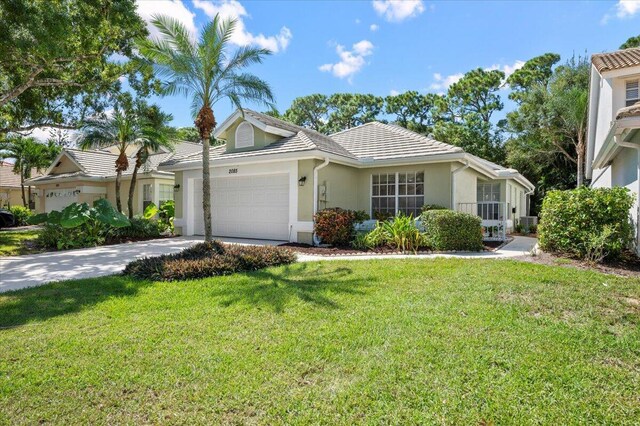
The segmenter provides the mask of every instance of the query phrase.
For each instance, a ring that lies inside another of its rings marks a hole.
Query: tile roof
[[[619,119],[631,117],[639,117],[640,115],[640,102],[638,102],[628,107],[622,108],[617,112],[616,117],[617,121]]]
[[[640,66],[640,47],[638,48],[625,49],[607,53],[596,54],[592,56],[592,63],[599,72],[615,70],[636,66]]]
[[[392,124],[385,124],[378,122],[372,122],[334,134],[329,136],[359,159],[365,159],[382,160],[443,154],[460,153],[464,151],[460,148],[447,144]]]
[[[4,161],[0,161],[0,187],[21,188],[21,182],[20,175],[13,172],[13,168],[14,164],[9,162]],[[37,177],[41,175],[36,169],[32,169],[31,174],[32,177]]]

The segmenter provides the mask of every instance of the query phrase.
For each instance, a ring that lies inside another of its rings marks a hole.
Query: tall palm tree
[[[0,142],[0,159],[11,158],[15,160],[13,168],[13,172],[20,176],[23,207],[29,207],[32,203],[30,185],[28,188],[28,197],[25,193],[25,188],[24,181],[30,178],[33,170],[41,171],[47,168],[59,153],[61,148],[51,141],[46,144],[40,143],[36,139],[29,137],[14,136],[7,138]]]
[[[210,190],[210,137],[217,123],[212,108],[220,99],[228,99],[236,108],[241,108],[241,101],[254,101],[272,108],[274,99],[269,84],[254,75],[241,71],[248,66],[262,62],[263,58],[271,53],[268,49],[259,49],[247,46],[238,49],[234,52],[229,52],[230,39],[236,26],[237,20],[223,20],[217,15],[202,30],[198,40],[193,40],[185,26],[177,20],[166,16],[154,16],[152,22],[161,34],[161,38],[140,40],[138,44],[140,52],[153,64],[158,76],[164,80],[164,94],[169,95],[179,94],[192,97],[192,110],[203,147],[203,210],[206,242],[212,240]]]
[[[150,154],[156,152],[162,148],[169,148],[173,151],[174,141],[170,136],[172,129],[167,125],[173,118],[171,114],[167,114],[163,112],[155,105],[148,107],[145,103],[141,103],[138,107],[138,113],[145,129],[146,137],[140,138],[134,143],[137,147],[135,166],[133,170],[130,184],[127,205],[128,203],[129,219],[133,218],[133,201],[137,178],[138,171],[148,160]]]
[[[135,114],[131,108],[122,108],[116,104],[112,114],[106,117],[94,118],[89,119],[82,124],[78,145],[83,150],[115,146],[118,152],[118,156],[115,162],[116,179],[115,184],[116,206],[118,211],[122,212],[121,196],[120,192],[122,173],[128,169],[129,165],[127,154],[128,148],[146,138],[154,137],[154,135],[141,119]]]

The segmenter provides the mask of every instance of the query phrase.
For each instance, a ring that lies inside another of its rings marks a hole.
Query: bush
[[[125,268],[123,274],[142,279],[168,281],[196,279],[262,269],[267,267],[293,263],[295,259],[295,253],[280,247],[266,246],[253,246],[223,245],[218,242],[205,243],[197,244],[179,253],[140,259],[129,263]]]
[[[412,215],[407,216],[400,212],[396,217],[388,221],[378,223],[377,227],[382,227],[381,233],[386,243],[392,247],[400,250],[404,253],[408,251],[417,252],[420,247],[425,246],[425,239],[423,235],[417,227]]]
[[[14,216],[14,226],[23,226],[28,225],[28,219],[33,216],[33,212],[28,208],[21,206],[13,206],[8,209]]]
[[[421,210],[423,213],[427,211],[436,210],[446,210],[449,208],[440,205],[432,204],[427,204],[423,206],[422,206]]]
[[[450,250],[471,251],[478,251],[483,249],[482,236],[481,219],[476,216],[460,212],[449,210],[429,210],[421,215],[422,224],[425,229],[426,244],[434,250],[439,250],[446,251]]]
[[[352,239],[355,233],[354,229],[354,225],[359,222],[366,213],[347,210],[339,208],[328,208],[317,213],[314,217],[314,233],[320,238],[323,243],[335,246],[348,246]]]
[[[142,218],[143,217],[135,217],[129,220],[131,225],[125,227],[119,228],[114,231],[111,239],[116,240],[130,238],[138,239],[149,238],[157,238],[168,229],[168,225],[159,220]]]
[[[540,222],[537,229],[540,247],[546,251],[560,253],[583,259],[592,258],[614,258],[629,246],[633,238],[633,228],[628,211],[633,207],[634,198],[626,188],[594,188],[582,187],[574,190],[548,192],[542,204],[540,215]],[[597,237],[607,234],[606,238]]]

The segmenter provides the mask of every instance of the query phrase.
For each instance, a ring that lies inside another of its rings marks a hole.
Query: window
[[[159,203],[161,206],[164,202],[169,201],[174,199],[174,196],[173,185],[169,184],[160,184],[159,187]]]
[[[639,81],[638,80],[634,81],[626,81],[626,106],[628,107],[640,101]]]
[[[477,202],[478,216],[485,220],[498,220],[500,215],[500,191],[500,183],[479,183],[477,186]]]
[[[254,147],[254,132],[253,127],[250,123],[246,122],[242,122],[237,128],[235,134],[235,147],[239,148]]]
[[[371,211],[375,218],[376,213],[383,215],[394,215],[399,212],[416,217],[421,213],[421,209],[424,204],[424,172],[398,173],[376,174],[372,175],[372,196]]]
[[[152,185],[150,184],[144,184],[143,187],[143,211],[147,206],[153,202],[152,189]]]

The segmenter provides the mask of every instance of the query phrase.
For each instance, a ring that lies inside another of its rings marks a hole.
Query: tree
[[[75,128],[81,119],[103,109],[105,105],[105,95],[118,90],[120,85],[118,78],[127,74],[134,80],[134,75],[145,76],[142,80],[148,82],[149,74],[142,71],[131,62],[116,62],[109,59],[116,55],[130,57],[134,55],[133,39],[146,34],[145,24],[136,13],[135,1],[131,0],[113,0],[102,2],[90,0],[6,0],[0,3],[0,102],[0,134],[29,131],[37,127],[46,126],[63,129]]]
[[[264,57],[270,54],[269,50],[247,46],[237,49],[234,53],[229,52],[230,39],[237,25],[237,20],[223,20],[217,15],[202,30],[198,40],[194,41],[186,28],[181,22],[167,16],[157,16],[151,21],[161,34],[162,38],[139,40],[138,45],[141,53],[152,63],[159,77],[163,80],[163,94],[168,95],[186,95],[192,97],[192,111],[195,116],[195,125],[199,132],[203,147],[203,207],[205,234],[205,241],[212,241],[210,185],[210,138],[217,123],[212,108],[220,99],[226,99],[239,109],[244,101],[254,101],[272,108],[274,99],[270,86],[264,81],[252,74],[241,71],[251,65],[261,63]]]
[[[0,142],[0,159],[10,158],[14,159],[13,173],[20,175],[23,206],[28,208],[31,204],[31,190],[28,191],[28,198],[25,194],[25,188],[24,181],[32,177],[32,170],[41,171],[49,167],[51,163],[57,156],[62,148],[51,141],[46,144],[40,143],[33,138],[17,136],[13,136],[5,139]]]
[[[313,94],[294,99],[290,107],[285,112],[282,118],[285,120],[300,126],[315,130],[322,133],[326,132],[326,127],[329,120],[329,110],[328,99],[326,95],[318,94]]]
[[[419,133],[426,134],[431,133],[434,123],[434,119],[433,114],[435,105],[439,96],[434,94],[430,94],[422,95],[416,91],[409,91],[396,95],[390,95],[385,98],[385,113],[395,116],[395,123],[405,128]]]
[[[626,49],[640,47],[640,35],[632,37],[631,37],[620,46],[619,49]]]
[[[384,106],[384,98],[368,94],[359,94],[339,93],[330,96],[327,100],[329,111],[328,121],[326,125],[326,131],[330,133],[338,132],[347,129],[371,122],[376,120],[383,110]]]
[[[143,120],[135,113],[132,103],[127,96],[123,96],[114,106],[113,112],[109,116],[103,115],[85,120],[82,124],[78,145],[82,149],[94,149],[115,146],[119,155],[115,162],[116,179],[115,183],[116,209],[122,213],[121,193],[120,191],[122,174],[129,166],[127,151],[134,144],[141,143],[141,139],[153,138],[157,136],[155,130],[150,128],[147,122]]]
[[[158,106],[154,105],[149,107],[145,102],[139,102],[136,109],[137,119],[144,135],[133,142],[137,146],[136,159],[132,173],[127,202],[129,219],[133,219],[133,202],[137,179],[137,175],[139,170],[148,160],[150,154],[158,151],[162,148],[166,148],[173,149],[174,143],[170,136],[174,133],[168,124],[173,118],[171,114],[163,113]]]
[[[450,86],[446,95],[436,99],[436,116],[434,128],[434,134],[437,139],[461,147],[467,152],[498,163],[504,161],[504,148],[501,136],[501,128],[495,126],[492,122],[492,118],[495,113],[503,109],[503,104],[498,93],[501,87],[505,76],[503,72],[498,70],[492,70],[488,71],[478,68],[467,73],[457,82]]]

